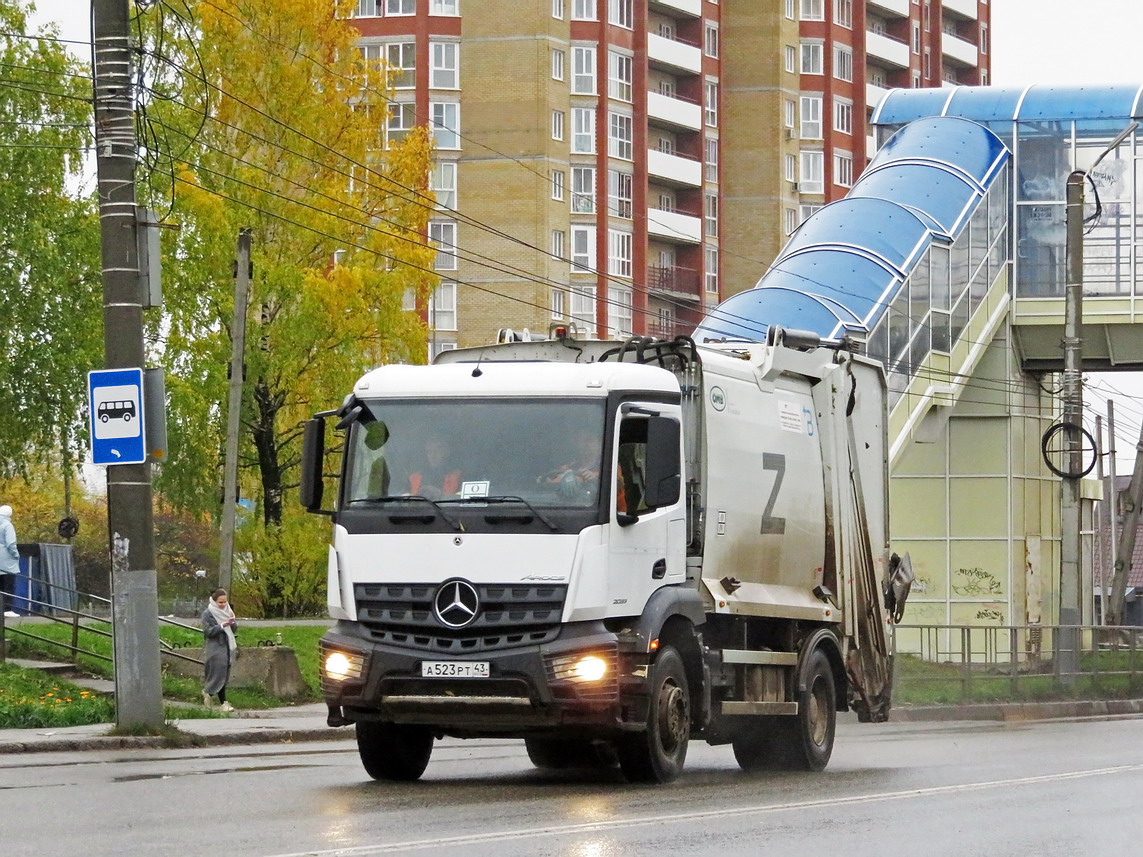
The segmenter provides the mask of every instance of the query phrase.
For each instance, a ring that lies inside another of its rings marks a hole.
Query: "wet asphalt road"
[[[236,857],[433,854],[445,857],[635,857],[639,855],[879,855],[989,855],[995,857],[1133,853],[1134,823],[1143,789],[1143,718],[1090,721],[1048,721],[1010,725],[995,723],[841,725],[833,760],[823,774],[777,773],[746,775],[738,770],[730,750],[693,742],[683,778],[667,787],[629,786],[614,772],[539,772],[530,766],[521,742],[444,742],[438,746],[422,782],[398,785],[374,783],[365,776],[351,742],[338,742],[176,751],[143,750],[0,756],[0,856],[76,854],[86,857],[154,857],[215,854]]]

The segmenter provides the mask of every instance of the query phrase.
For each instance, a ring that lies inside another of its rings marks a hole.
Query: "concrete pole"
[[[1114,416],[1114,402],[1111,398],[1107,401],[1108,421],[1108,468],[1110,488],[1108,498],[1110,553],[1110,567],[1113,571],[1117,567],[1119,546],[1118,525],[1117,461],[1115,421]],[[1108,612],[1107,606],[1108,592],[1105,582],[1101,580],[1101,584],[1104,588],[1101,597],[1101,603],[1106,604],[1101,619],[1101,624],[1106,624]]]
[[[129,0],[93,0],[93,84],[104,300],[105,368],[145,368],[137,239],[135,176],[137,157],[129,30]],[[115,679],[117,726],[157,728],[163,724],[151,479],[149,463],[107,466],[108,532],[112,570],[112,600]]]
[[[1084,171],[1076,170],[1068,176],[1066,192],[1066,266],[1063,394],[1063,424],[1072,427],[1065,430],[1067,473],[1078,474],[1083,470],[1081,437],[1082,417],[1082,325]],[[1080,477],[1064,477],[1061,486],[1061,547],[1059,625],[1064,626],[1080,625],[1081,515]],[[1057,648],[1057,662],[1060,679],[1067,684],[1074,683],[1078,657],[1078,633],[1065,627],[1060,633]]]
[[[246,319],[251,265],[251,230],[243,229],[239,231],[235,273],[235,294],[232,327],[232,354],[230,366],[221,531],[220,536],[220,562],[219,587],[229,590],[232,582],[233,558],[237,492],[238,453],[241,409],[245,370],[244,359]]]
[[[1096,461],[1097,476],[1104,496],[1099,507],[1099,515],[1097,520],[1092,523],[1095,534],[1093,545],[1093,556],[1098,556],[1098,612],[1093,603],[1093,623],[1103,624],[1106,604],[1105,577],[1106,553],[1103,542],[1103,535],[1106,531],[1105,522],[1109,516],[1107,484],[1105,480],[1103,456],[1103,417],[1097,414],[1095,418]]]

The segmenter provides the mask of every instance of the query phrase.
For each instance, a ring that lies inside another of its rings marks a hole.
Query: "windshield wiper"
[[[553,532],[559,529],[558,525],[544,515],[530,503],[522,497],[517,495],[499,495],[497,496],[474,496],[440,501],[441,503],[458,504],[464,504],[471,503],[476,504],[483,503],[490,504],[519,503],[523,505],[537,518],[547,526]]]
[[[381,504],[410,501],[420,502],[430,504],[441,518],[445,521],[456,531],[464,532],[463,526],[447,514],[438,502],[422,495],[389,495],[380,497],[360,498],[350,501],[351,504],[358,503],[364,503]]]

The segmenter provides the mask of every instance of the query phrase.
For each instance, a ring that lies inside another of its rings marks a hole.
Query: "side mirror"
[[[648,507],[655,508],[672,505],[678,502],[681,490],[680,425],[676,420],[665,417],[653,417],[648,420],[645,474],[645,502]]]
[[[308,512],[321,514],[325,512],[321,509],[324,490],[323,478],[325,421],[319,417],[307,421],[304,428],[299,492],[301,504]]]

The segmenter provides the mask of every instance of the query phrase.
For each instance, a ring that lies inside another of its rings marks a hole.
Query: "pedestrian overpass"
[[[1058,600],[1058,483],[1040,461],[1039,438],[1058,413],[1058,402],[1041,377],[1063,368],[1066,182],[1072,170],[1086,170],[1082,363],[1087,370],[1143,369],[1143,136],[1131,124],[1143,116],[1143,87],[1105,87],[951,88],[889,91],[874,111],[872,123],[880,148],[846,198],[825,206],[803,223],[756,286],[729,298],[708,314],[694,333],[696,340],[763,339],[770,324],[814,331],[827,340],[861,335],[870,354],[885,362],[891,392],[890,433],[894,549],[910,549],[919,575],[908,621],[1014,624],[1051,619]]]

